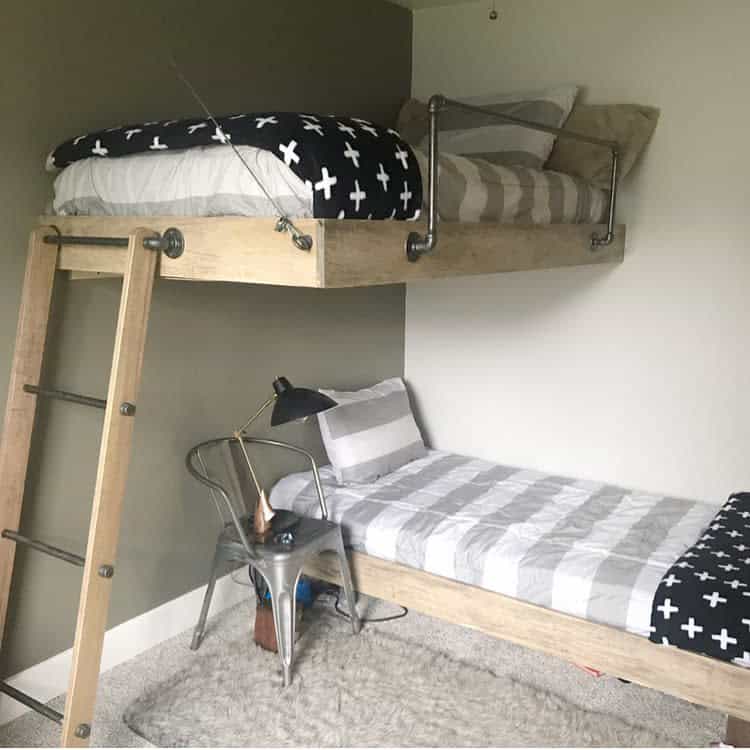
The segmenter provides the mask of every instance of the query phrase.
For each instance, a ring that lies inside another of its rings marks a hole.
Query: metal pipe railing
[[[439,216],[438,205],[439,181],[439,114],[446,109],[451,108],[482,114],[518,126],[609,149],[612,157],[610,196],[606,233],[602,235],[592,234],[591,243],[592,250],[611,244],[614,238],[619,148],[618,143],[526,120],[480,107],[449,99],[441,95],[434,95],[429,102],[428,201],[427,231],[424,236],[416,232],[410,233],[405,244],[408,261],[415,262],[423,255],[433,252],[437,245]]]

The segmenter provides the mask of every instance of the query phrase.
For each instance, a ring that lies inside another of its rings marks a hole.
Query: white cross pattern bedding
[[[655,595],[653,608],[651,640],[666,645],[672,645],[750,667],[750,493],[738,493],[731,496],[697,542],[677,560],[664,577]]]
[[[189,149],[224,146],[224,150],[233,153],[229,146],[251,146],[271,154],[304,184],[313,197],[313,215],[318,218],[361,219],[418,219],[422,203],[422,182],[418,165],[412,149],[395,130],[383,128],[365,119],[297,113],[271,112],[252,114],[239,114],[217,118],[215,122],[204,119],[192,119],[151,122],[112,128],[73,138],[58,146],[49,156],[47,166],[51,172],[88,159],[111,159],[139,154],[153,155]],[[245,179],[254,180],[245,170]]]
[[[342,525],[347,543],[358,551],[648,637],[655,593],[667,571],[698,538],[716,513],[716,508],[703,503],[627,490],[614,486],[499,465],[478,459],[432,450],[427,455],[369,484],[338,485],[330,467],[320,469],[331,519]],[[309,471],[286,476],[275,485],[270,498],[274,508],[293,510],[305,516],[319,513],[314,483]]]

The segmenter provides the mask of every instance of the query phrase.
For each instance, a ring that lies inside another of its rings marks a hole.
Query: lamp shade
[[[323,394],[311,389],[294,387],[286,377],[279,377],[274,381],[273,386],[276,395],[276,399],[271,418],[271,425],[276,426],[308,417],[338,405],[334,400]]]

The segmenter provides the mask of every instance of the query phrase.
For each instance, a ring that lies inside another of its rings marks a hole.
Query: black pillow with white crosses
[[[315,218],[418,220],[422,204],[422,182],[418,164],[410,147],[395,130],[383,128],[364,119],[292,113],[272,112],[255,114],[239,114],[217,118],[218,128],[208,119],[171,120],[118,127],[81,136],[62,143],[48,158],[48,169],[61,169],[76,161],[94,157],[104,158],[221,145],[251,146],[272,152],[310,187],[314,196],[314,214]]]
[[[690,650],[750,667],[750,492],[732,495],[699,540],[669,570],[661,582],[654,597],[651,620],[651,641]]]

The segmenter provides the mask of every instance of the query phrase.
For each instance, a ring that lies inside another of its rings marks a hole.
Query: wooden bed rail
[[[419,263],[409,263],[403,251],[404,222],[305,219],[297,222],[299,229],[313,236],[313,247],[307,252],[297,249],[286,235],[275,232],[275,218],[211,217],[45,217],[41,222],[55,225],[64,235],[125,237],[144,224],[161,234],[174,225],[184,236],[184,255],[174,258],[162,254],[158,274],[164,278],[188,281],[216,281],[321,288],[353,287],[405,283],[458,276],[521,271],[621,262],[624,256],[625,226],[618,225],[614,242],[593,252],[590,248],[591,231],[606,231],[606,226],[573,224],[535,225],[441,222],[441,252],[423,257]],[[66,245],[60,249],[58,268],[87,276],[124,273],[125,250],[117,247],[92,247],[85,245]],[[409,228],[424,229],[425,223],[408,224]]]
[[[534,605],[526,602],[359,553],[351,553],[350,562],[355,590],[405,606],[416,611],[579,664],[584,664],[610,674],[728,714],[732,717],[729,723],[730,734],[750,741],[750,669],[673,647],[663,647],[635,634]],[[338,565],[331,556],[322,555],[304,569],[307,574],[334,583],[340,583]]]

